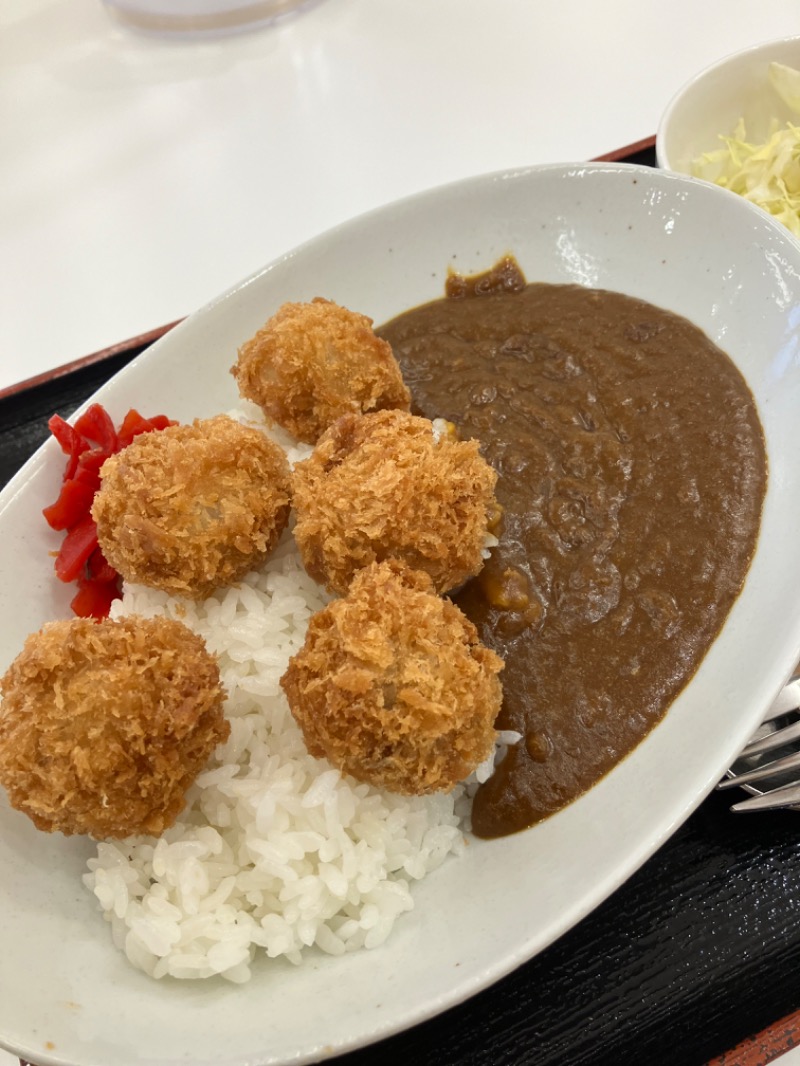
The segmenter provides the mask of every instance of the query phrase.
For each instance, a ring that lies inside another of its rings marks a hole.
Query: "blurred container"
[[[135,30],[153,35],[175,37],[198,37],[231,34],[259,28],[314,5],[319,0],[102,0],[116,20]]]

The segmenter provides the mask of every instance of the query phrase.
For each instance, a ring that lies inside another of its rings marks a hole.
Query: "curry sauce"
[[[511,259],[484,276],[449,279],[447,297],[398,316],[378,332],[391,343],[419,413],[453,421],[462,437],[476,437],[499,476],[496,494],[503,510],[499,541],[480,575],[454,597],[478,628],[483,641],[505,658],[504,701],[497,727],[518,730],[523,736],[474,799],[473,829],[488,838],[524,828],[560,809],[595,783],[649,732],[693,674],[720,629],[742,585],[755,546],[767,477],[764,438],[752,395],[734,363],[688,320],[626,295],[572,285],[528,284]]]

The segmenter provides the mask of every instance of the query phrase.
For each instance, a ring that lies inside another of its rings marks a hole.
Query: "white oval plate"
[[[800,246],[778,225],[737,197],[673,174],[611,164],[548,166],[486,176],[423,194],[354,220],[273,263],[176,328],[101,390],[98,396],[117,420],[131,406],[185,420],[227,409],[238,400],[229,370],[238,347],[283,302],[323,295],[372,316],[378,322],[441,294],[447,266],[472,273],[513,251],[530,281],[571,282],[623,291],[688,316],[729,353],[751,383],[769,444],[770,479],[760,541],[744,590],[696,676],[649,737],[598,785],[559,814],[530,830],[501,840],[472,842],[463,858],[450,860],[415,889],[416,909],[401,919],[384,948],[339,959],[313,956],[301,969],[262,960],[250,984],[154,982],[132,968],[111,945],[109,931],[79,879],[90,843],[38,833],[0,797],[0,1044],[43,1065],[114,1066],[189,1063],[199,1066],[261,1066],[312,1061],[374,1041],[429,1017],[478,991],[544,948],[610,894],[668,837],[719,779],[788,675],[800,651],[800,464],[796,462],[800,401]],[[28,463],[0,497],[0,671],[18,654],[25,634],[67,611],[67,595],[51,577],[47,554],[55,543],[38,512],[55,495],[63,464],[52,441]]]

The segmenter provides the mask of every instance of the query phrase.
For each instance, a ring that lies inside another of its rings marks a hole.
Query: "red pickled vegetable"
[[[149,422],[152,429],[158,430],[162,430],[178,423],[169,419],[164,415],[156,415],[150,417],[147,421]]]
[[[117,572],[106,559],[99,545],[93,552],[89,558],[87,564],[87,572],[90,579],[97,582],[104,583],[117,581],[119,576]]]
[[[49,420],[48,427],[67,457],[62,486],[57,500],[42,512],[52,529],[67,531],[55,561],[56,574],[64,582],[77,582],[78,590],[70,605],[77,616],[100,618],[107,617],[112,602],[121,595],[119,575],[106,559],[98,545],[96,527],[90,513],[94,497],[101,484],[100,469],[108,458],[125,447],[140,433],[163,429],[176,423],[161,414],[146,419],[134,409],[129,410],[118,432],[106,410],[98,403],[92,405],[71,425],[57,414]]]
[[[55,415],[48,421],[48,427],[58,441],[62,449],[69,457],[63,477],[68,480],[74,477],[81,453],[89,449],[90,445],[74,430],[72,426],[59,416]]]
[[[92,486],[75,479],[71,479],[63,482],[62,488],[58,498],[53,504],[43,510],[43,515],[50,526],[55,530],[63,530],[71,528],[88,512],[92,504],[95,490]]]
[[[136,409],[130,409],[119,429],[118,438],[121,446],[124,447],[128,445],[135,436],[152,428],[149,420],[145,419]]]
[[[71,582],[81,575],[85,565],[98,544],[96,526],[90,514],[87,513],[73,526],[69,530],[56,557],[55,568],[57,576],[64,582]]]
[[[88,447],[88,444],[82,440],[73,427],[57,414],[52,416],[48,422],[48,427],[53,435],[59,443],[64,453],[69,455],[75,452],[77,446]]]
[[[133,438],[141,433],[164,429],[175,423],[163,415],[157,415],[150,418],[144,418],[136,409],[131,409],[126,416],[121,425],[118,434],[119,443],[121,448],[127,446]]]
[[[109,415],[99,403],[94,403],[76,420],[74,430],[85,440],[95,442],[106,457],[120,449],[115,428]]]
[[[104,582],[90,579],[78,579],[78,591],[71,601],[71,608],[78,617],[93,617],[99,619],[107,617],[113,600],[121,597],[117,580]]]
[[[99,448],[91,448],[82,452],[78,459],[78,468],[84,470],[90,470],[99,471],[103,464],[113,453],[108,453]]]
[[[73,480],[78,482],[90,488],[93,494],[99,489],[101,482],[99,468],[93,468],[89,466],[81,465],[79,462],[74,474]]]

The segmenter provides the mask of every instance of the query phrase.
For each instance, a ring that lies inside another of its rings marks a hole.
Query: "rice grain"
[[[337,956],[384,943],[398,917],[414,906],[409,883],[421,879],[463,848],[462,814],[455,811],[460,793],[409,798],[384,793],[345,776],[308,754],[278,684],[291,656],[301,648],[309,618],[328,598],[307,576],[288,532],[265,567],[198,604],[139,586],[128,586],[113,615],[131,613],[177,617],[201,635],[219,660],[231,733],[192,788],[179,821],[156,841],[146,837],[98,844],[84,879],[111,925],[114,943],[123,948],[132,964],[155,978],[199,979],[219,975],[236,984],[248,981],[256,954],[297,964],[315,950]]]

